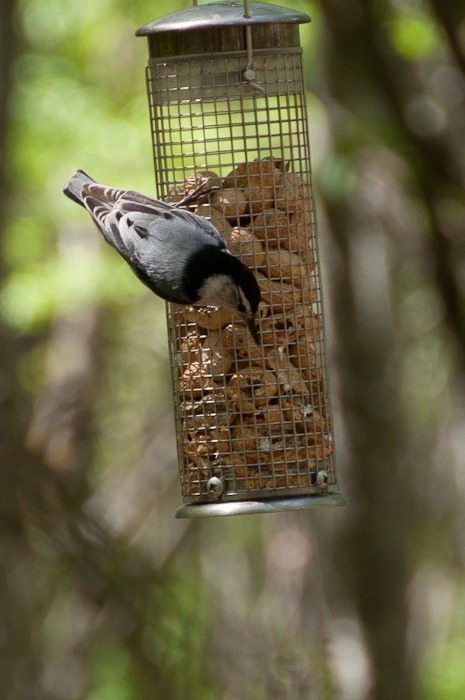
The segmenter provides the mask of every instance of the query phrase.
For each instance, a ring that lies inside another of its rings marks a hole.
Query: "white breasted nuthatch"
[[[86,208],[109,244],[119,252],[142,282],[161,298],[181,305],[208,306],[234,309],[246,323],[255,341],[259,344],[260,340],[255,320],[260,298],[260,289],[253,273],[237,258],[230,254],[222,237],[215,227],[206,220],[194,214],[136,192],[108,187],[97,183],[82,170],[78,170],[64,187],[64,194]]]

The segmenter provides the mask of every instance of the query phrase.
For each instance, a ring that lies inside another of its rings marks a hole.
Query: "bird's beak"
[[[244,317],[247,326],[256,344],[260,347],[261,343],[261,339],[256,323],[255,314],[246,314]]]

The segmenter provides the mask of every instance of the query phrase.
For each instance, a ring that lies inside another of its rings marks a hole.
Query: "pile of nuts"
[[[189,206],[199,215],[211,221],[223,236],[231,253],[241,259],[255,274],[261,289],[259,328],[262,344],[258,347],[238,317],[228,310],[172,307],[176,348],[179,357],[177,385],[182,447],[184,456],[183,495],[192,500],[208,500],[208,481],[216,475],[225,485],[225,495],[272,489],[298,488],[304,490],[316,485],[316,473],[332,455],[330,419],[322,359],[322,325],[319,281],[314,243],[312,206],[307,187],[300,174],[290,171],[282,159],[269,156],[236,166],[223,180],[214,171],[197,172],[171,191],[167,201],[178,202],[193,192],[200,193]]]

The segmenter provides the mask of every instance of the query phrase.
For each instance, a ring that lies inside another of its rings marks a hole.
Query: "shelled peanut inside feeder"
[[[261,345],[257,346],[244,325],[231,312],[212,308],[201,309],[167,306],[182,495],[185,503],[177,512],[178,517],[258,512],[345,504],[346,498],[338,493],[325,362],[323,313],[312,192],[307,118],[298,24],[309,21],[307,15],[261,2],[245,6],[241,3],[212,3],[169,14],[137,31],[148,37],[150,55],[147,74],[158,198],[175,203],[182,201],[194,212],[211,221],[223,236],[230,250],[255,272],[262,294],[259,325]]]

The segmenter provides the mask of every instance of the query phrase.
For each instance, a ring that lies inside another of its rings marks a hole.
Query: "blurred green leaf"
[[[132,680],[129,671],[129,653],[125,651],[119,646],[107,640],[99,648],[95,650],[93,657],[91,680],[91,689],[86,696],[86,700],[138,700],[138,695],[136,691],[132,686]]]
[[[402,57],[412,61],[427,58],[437,51],[441,45],[437,29],[433,21],[428,15],[408,11],[403,12],[399,12],[397,16],[391,20],[388,26],[388,32],[392,42],[396,50]]]
[[[463,609],[456,605],[454,613],[455,619],[455,631],[440,647],[434,640],[427,651],[421,672],[421,683],[425,700],[462,700],[465,696],[465,678],[463,661],[465,657],[465,635]]]

